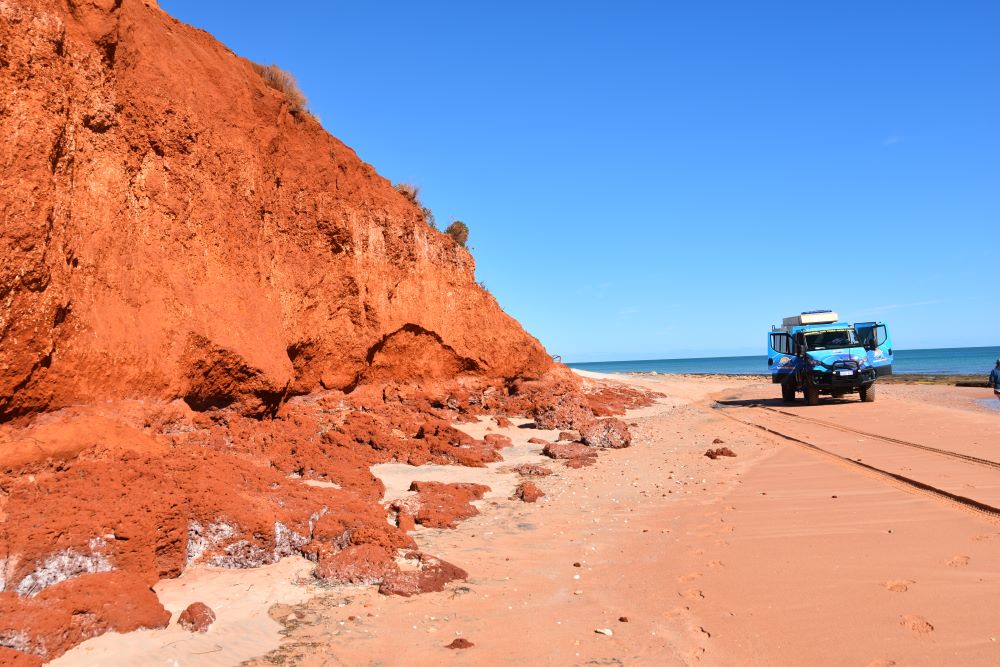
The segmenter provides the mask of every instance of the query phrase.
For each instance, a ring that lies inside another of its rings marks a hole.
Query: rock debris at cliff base
[[[552,358],[475,280],[475,261],[466,249],[426,224],[421,211],[352,151],[261,79],[254,67],[209,36],[168,16],[152,1],[126,0],[0,0],[0,461],[0,660],[37,665],[98,634],[164,626],[171,619],[150,587],[198,562],[237,569],[262,566],[294,554],[311,558],[326,581],[367,583],[403,596],[434,588],[465,573],[464,568],[418,552],[408,533],[415,523],[459,520],[430,500],[405,512],[382,505],[383,486],[369,466],[385,462],[479,466],[500,460],[503,438],[472,439],[452,426],[490,413],[499,425],[515,414],[600,435],[599,446],[622,446],[620,427],[595,421],[649,400],[645,394],[583,383]],[[400,570],[401,554],[415,565]]]

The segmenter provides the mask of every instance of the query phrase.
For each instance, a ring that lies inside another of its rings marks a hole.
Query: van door
[[[780,383],[796,371],[799,358],[793,353],[794,347],[792,337],[787,333],[774,332],[769,334],[768,341],[768,363],[773,383]]]
[[[854,325],[859,340],[868,350],[868,360],[871,366],[874,367],[878,376],[892,374],[893,354],[892,344],[887,325],[881,322],[869,322],[865,323],[858,323]]]

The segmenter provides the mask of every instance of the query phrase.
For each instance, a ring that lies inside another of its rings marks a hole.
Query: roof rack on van
[[[789,327],[819,324],[827,324],[837,322],[840,316],[835,312],[830,310],[816,310],[814,311],[804,311],[799,315],[783,318],[782,327]]]

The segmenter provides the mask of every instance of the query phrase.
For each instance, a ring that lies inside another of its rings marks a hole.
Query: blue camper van
[[[864,403],[874,401],[876,378],[892,373],[893,351],[887,325],[882,322],[849,323],[839,321],[837,313],[828,310],[803,312],[799,315],[784,318],[781,326],[773,326],[768,336],[768,363],[773,383],[781,385],[783,401],[795,401],[797,392],[802,392],[808,405],[817,405],[821,393],[837,398],[856,392]]]

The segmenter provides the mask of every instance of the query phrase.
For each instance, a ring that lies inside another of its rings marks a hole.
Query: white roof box
[[[834,323],[839,320],[839,315],[833,311],[825,310],[823,311],[812,311],[804,312],[799,315],[783,318],[783,327],[789,327],[809,325]]]

